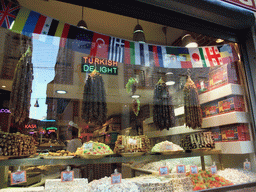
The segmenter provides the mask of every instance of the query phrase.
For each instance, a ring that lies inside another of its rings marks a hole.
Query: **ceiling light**
[[[167,81],[166,84],[168,86],[174,85],[175,83],[175,81]]]
[[[225,41],[222,39],[218,39],[217,38],[216,43],[221,43]]]
[[[183,36],[182,39],[182,45],[185,47],[189,48],[198,47],[198,45],[194,38],[189,34],[187,34]]]
[[[132,95],[131,97],[134,99],[140,98],[140,95]]]
[[[134,29],[133,36],[133,40],[136,41],[145,43],[145,37],[143,29],[141,25],[139,25],[139,21],[137,19],[137,24]]]
[[[59,94],[66,94],[68,92],[64,90],[57,90],[56,92]]]
[[[82,19],[78,22],[77,26],[84,29],[88,29],[86,22],[83,20],[83,6],[82,9]]]
[[[164,75],[172,75],[174,73],[170,72],[168,72]]]
[[[4,85],[2,85],[2,88],[6,88],[6,86]]]

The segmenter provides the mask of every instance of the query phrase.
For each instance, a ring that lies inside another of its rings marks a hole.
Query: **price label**
[[[135,139],[130,139],[132,138],[128,139],[128,144],[133,145],[137,145],[137,140]]]
[[[11,173],[11,185],[20,184],[18,183],[23,183],[27,182],[27,180],[26,171],[19,171],[17,172]]]
[[[93,149],[93,143],[84,143],[84,147],[83,145],[84,149],[84,150],[89,149]]]
[[[165,145],[165,150],[173,150],[173,145],[172,144],[169,144]]]
[[[73,181],[74,177],[74,171],[64,171],[62,172],[61,173],[61,182],[68,182]]]
[[[210,170],[212,174],[216,174],[217,172],[217,167],[218,166],[214,165],[210,167]]]
[[[176,167],[177,173],[186,173],[186,166],[184,165],[177,165]]]
[[[159,175],[161,176],[170,174],[169,173],[169,168],[166,166],[162,167],[159,167]]]
[[[121,183],[122,177],[122,175],[120,174],[112,174],[111,177],[111,184],[117,184]]]
[[[244,169],[247,170],[251,170],[251,163],[247,161],[248,162],[244,162]]]
[[[190,166],[190,173],[193,174],[197,174],[198,172],[198,167],[196,166]]]

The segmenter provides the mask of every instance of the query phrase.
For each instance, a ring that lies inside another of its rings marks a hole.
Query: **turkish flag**
[[[108,59],[109,42],[109,36],[104,35],[96,33],[94,33],[90,54],[91,57],[96,57],[101,58]]]

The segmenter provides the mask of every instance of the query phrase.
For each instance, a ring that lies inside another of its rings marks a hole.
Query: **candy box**
[[[233,124],[235,125],[224,126],[221,128],[221,132],[222,140],[223,142],[230,141],[246,141],[250,140],[250,138],[248,124]]]
[[[198,94],[201,94],[208,91],[209,83],[207,79],[198,79],[200,80],[195,80],[194,82],[197,88]]]
[[[203,118],[206,117],[212,116],[218,114],[219,112],[218,106],[218,102],[214,101],[215,102],[209,102],[211,103],[204,104],[201,106],[202,112],[202,116]]]
[[[214,141],[215,142],[221,142],[222,141],[222,137],[221,132],[219,127],[217,128],[212,128],[211,130]]]
[[[234,84],[240,84],[240,81],[238,73],[237,64],[235,63],[231,63],[227,64],[213,67],[210,69],[209,76],[209,90],[212,90],[224,85],[231,83]]]
[[[230,97],[224,100],[219,101],[218,103],[219,113],[223,113],[233,111],[245,111],[245,106],[243,96],[233,96],[231,97]]]

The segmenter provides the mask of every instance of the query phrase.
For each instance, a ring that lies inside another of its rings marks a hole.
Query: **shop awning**
[[[100,10],[130,17],[152,22],[181,29],[187,29],[207,35],[211,35],[230,40],[235,40],[238,35],[243,29],[247,29],[255,24],[255,20],[254,13],[251,11],[222,1],[212,0],[199,0],[195,1],[187,0],[137,0],[122,1],[118,0],[98,1],[65,0],[57,0],[59,1]]]
[[[219,0],[199,0],[195,1],[187,0],[172,0],[168,1],[164,0],[138,0],[138,1],[156,6],[177,12],[190,16],[207,21],[220,25],[236,29],[242,29],[250,27],[255,24],[255,18],[253,12],[244,8]]]

